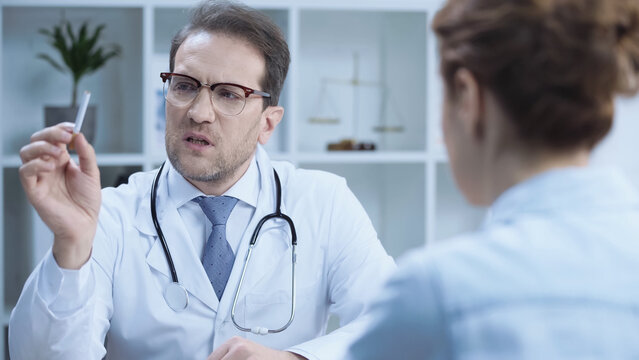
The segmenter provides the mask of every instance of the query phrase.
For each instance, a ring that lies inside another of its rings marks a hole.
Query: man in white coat
[[[162,169],[133,175],[127,185],[101,190],[96,155],[81,133],[74,137],[69,123],[37,131],[20,153],[23,163],[19,174],[29,200],[55,235],[52,248],[28,279],[11,318],[8,340],[12,359],[207,359],[342,359],[352,339],[363,330],[363,317],[377,288],[394,268],[393,260],[385,253],[365,212],[342,178],[323,172],[296,169],[286,162],[271,162],[260,144],[266,143],[283,116],[284,109],[276,104],[290,63],[288,48],[280,30],[264,15],[240,4],[204,2],[193,11],[190,23],[173,38],[169,73],[163,73],[167,113],[166,144],[168,159]],[[297,235],[295,278],[296,296],[292,297],[293,232],[284,218],[271,219],[261,228],[245,277],[243,271],[252,233],[262,218],[278,210],[292,218]],[[242,331],[239,327],[278,330],[288,322],[295,299],[295,318],[284,331],[263,335]],[[341,328],[325,335],[328,314],[339,316]],[[73,141],[80,161],[73,162],[65,146]],[[213,220],[212,212],[228,210],[220,224]],[[157,227],[152,219],[153,205],[156,209]],[[226,205],[205,205],[220,199]],[[161,242],[160,231],[165,236],[166,250]],[[236,300],[235,295],[242,277],[243,283]]]

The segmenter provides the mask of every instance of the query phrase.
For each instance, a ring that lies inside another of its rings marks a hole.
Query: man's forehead
[[[195,49],[199,49],[210,46],[212,43],[219,44],[223,42],[232,45],[234,50],[242,50],[246,53],[252,53],[253,57],[263,59],[263,55],[259,48],[245,38],[241,36],[218,31],[214,31],[198,30],[188,35],[180,46],[178,50],[185,48]]]
[[[192,71],[208,71],[200,67],[204,66],[216,71],[220,71],[230,76],[235,70],[238,75],[256,75],[257,85],[262,81],[266,70],[264,57],[260,50],[248,41],[240,37],[220,32],[210,32],[201,30],[188,35],[177,50],[175,61],[175,72],[184,67]],[[215,81],[222,81],[220,78]],[[211,75],[207,72],[206,76]]]

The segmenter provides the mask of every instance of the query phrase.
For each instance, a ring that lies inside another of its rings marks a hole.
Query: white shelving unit
[[[442,95],[438,72],[436,41],[430,27],[431,18],[444,0],[327,0],[320,2],[308,0],[254,0],[247,3],[264,11],[282,28],[288,39],[292,60],[281,101],[286,110],[284,119],[267,148],[273,158],[288,160],[302,167],[322,169],[343,175],[368,212],[384,245],[393,256],[399,256],[409,249],[475,228],[481,220],[485,211],[467,206],[452,180],[441,138],[440,124]],[[0,276],[0,357],[6,352],[5,339],[10,309],[14,306],[25,280],[50,243],[51,236],[26,200],[18,178],[19,148],[28,142],[30,134],[43,126],[43,106],[69,104],[70,81],[35,56],[40,52],[54,54],[37,29],[51,27],[63,16],[77,25],[87,19],[91,25],[106,23],[104,43],[120,43],[124,54],[81,82],[80,87],[93,90],[92,103],[98,105],[98,123],[95,144],[104,187],[114,184],[118,178],[134,171],[153,169],[164,160],[161,83],[158,72],[167,70],[170,39],[187,19],[187,9],[197,1],[161,0],[97,0],[89,3],[82,0],[1,0],[0,5],[0,69],[3,80],[0,86],[0,199],[0,233],[2,237]],[[596,161],[618,163],[633,172],[635,181],[639,184],[639,169],[634,161],[621,161],[616,150],[629,152],[637,146],[627,134],[639,134],[639,100],[621,101],[621,126],[596,154]],[[354,152],[327,152],[326,145],[354,135],[361,141],[373,141],[378,150]],[[404,132],[378,134],[372,130],[377,125],[403,126]],[[339,118],[338,123],[320,124],[308,120],[316,115]],[[353,79],[360,83],[385,84],[384,91],[374,86],[353,87]]]

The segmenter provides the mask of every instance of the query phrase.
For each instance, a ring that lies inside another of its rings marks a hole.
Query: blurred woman
[[[446,87],[443,121],[444,136],[455,181],[468,201],[477,205],[490,205],[489,215],[479,230],[408,255],[375,306],[369,332],[351,347],[351,357],[358,359],[639,359],[639,194],[624,176],[613,169],[598,169],[588,166],[591,151],[611,129],[616,94],[635,94],[639,86],[639,0],[448,0],[432,23],[440,41],[441,73]]]

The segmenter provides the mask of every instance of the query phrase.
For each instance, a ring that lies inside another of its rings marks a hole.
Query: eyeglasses
[[[233,116],[242,113],[246,103],[246,98],[253,94],[261,96],[266,98],[270,98],[270,94],[233,83],[225,83],[205,84],[190,76],[181,74],[164,72],[159,74],[163,82],[163,91],[165,99],[170,103],[175,106],[181,107],[190,105],[199,93],[201,87],[208,87],[211,91],[212,102],[216,110],[225,115]]]

